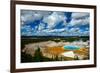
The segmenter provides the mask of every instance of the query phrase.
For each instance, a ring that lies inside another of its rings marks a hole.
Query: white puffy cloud
[[[69,31],[69,32],[72,36],[75,35],[80,35],[81,33],[81,29],[79,28],[71,28]]]
[[[40,20],[42,18],[41,14],[33,13],[31,14],[26,14],[21,16],[21,22],[22,26],[25,22],[34,22],[36,20]]]
[[[89,25],[90,21],[89,13],[84,13],[74,12],[76,13],[72,13],[71,18],[72,16],[72,20],[69,22],[69,26],[78,26],[81,25],[79,26],[84,25]]]
[[[23,25],[25,26],[21,26],[21,29],[26,31],[30,31],[31,29],[32,28],[28,25]]]
[[[62,32],[66,31],[67,30],[63,28],[61,29],[54,29],[50,30],[46,29],[48,30],[42,30],[45,32],[49,32],[50,33],[55,32],[59,32],[57,33]]]
[[[69,30],[70,34],[75,35],[88,36],[89,34],[89,30],[82,30],[81,28],[75,27],[77,28],[72,28]],[[88,29],[88,28],[87,27],[87,29]]]
[[[38,27],[38,31],[42,31],[45,27],[45,24],[44,23],[40,23],[37,27]]]
[[[57,20],[58,22],[58,19],[56,19],[57,17],[56,13],[53,13],[53,14],[45,18],[44,19],[43,21],[48,24],[48,27],[46,28],[51,28],[55,26]]]
[[[70,23],[70,25],[74,26],[74,25],[78,26],[76,25],[85,25],[89,24],[90,19],[89,18],[88,16],[87,18],[81,19],[76,20],[78,19],[72,19]]]
[[[51,12],[47,11],[48,12],[40,11],[35,11],[29,10],[31,11],[27,10],[22,10],[21,13],[21,22],[22,26],[25,22],[34,22],[35,20],[39,20],[44,17],[49,15]]]
[[[46,27],[49,29],[51,29],[55,27],[59,22],[63,21],[65,26],[67,24],[66,21],[66,16],[65,18],[64,13],[58,12],[53,12],[52,14],[48,16],[43,19],[44,23],[47,23],[48,26]]]
[[[71,28],[69,31],[73,33],[73,32],[77,32],[81,29],[79,28]]]
[[[84,13],[86,12],[82,13],[84,12],[74,12],[76,13],[72,13],[72,18],[77,19],[78,18],[89,17],[89,13]]]
[[[44,36],[63,36],[68,35],[68,31],[67,30],[69,29],[63,28],[61,29],[43,29],[40,31],[35,32],[33,35]]]

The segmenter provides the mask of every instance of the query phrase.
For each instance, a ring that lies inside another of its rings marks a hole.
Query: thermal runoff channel
[[[90,48],[89,42],[90,44],[89,39],[90,33],[89,29],[90,21],[90,14],[86,12],[67,12],[57,11],[33,10],[21,10],[20,16],[21,28],[21,61],[22,63],[31,62],[38,62],[61,61],[84,60],[88,60],[89,58],[89,46]]]

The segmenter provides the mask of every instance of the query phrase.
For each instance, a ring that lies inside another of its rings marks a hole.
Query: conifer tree
[[[38,62],[42,61],[42,57],[43,57],[42,53],[39,47],[35,50],[34,59],[35,60],[33,61]]]

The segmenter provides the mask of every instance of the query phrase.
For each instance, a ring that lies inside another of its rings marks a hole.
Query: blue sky
[[[30,10],[21,10],[21,19],[20,17],[21,21],[21,36],[89,36],[89,29],[90,21],[90,17],[89,13],[81,12],[69,12],[53,11],[46,11]]]

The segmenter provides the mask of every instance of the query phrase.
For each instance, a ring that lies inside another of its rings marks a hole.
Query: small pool
[[[63,48],[66,50],[77,50],[81,48],[78,46],[69,45],[65,45]]]

